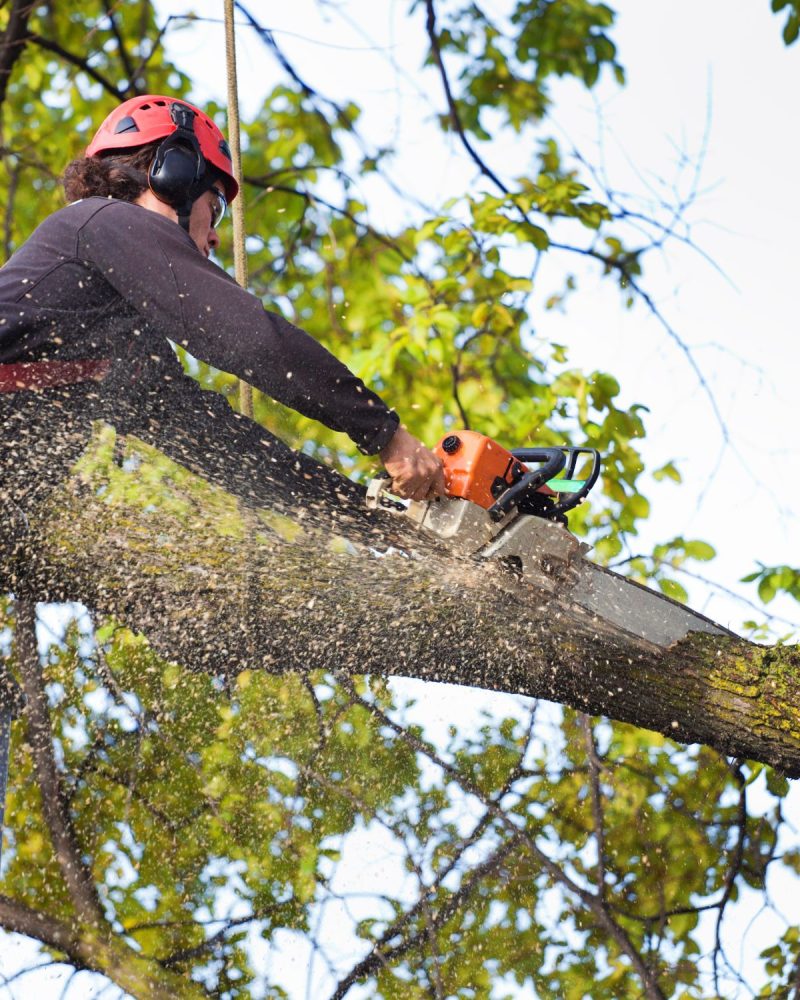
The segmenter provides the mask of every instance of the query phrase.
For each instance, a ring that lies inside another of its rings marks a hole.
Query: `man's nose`
[[[212,226],[209,231],[208,242],[211,249],[214,250],[219,246],[220,239],[215,228]]]

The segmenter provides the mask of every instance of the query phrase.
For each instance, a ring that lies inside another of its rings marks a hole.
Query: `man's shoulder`
[[[60,222],[68,222],[74,225],[79,225],[93,218],[108,218],[112,216],[119,217],[120,213],[128,214],[131,210],[135,211],[139,208],[132,203],[110,198],[96,196],[75,201],[53,213],[49,219]]]
[[[112,198],[95,196],[76,201],[55,213],[52,219],[67,222],[79,229],[88,225],[101,227],[148,228],[152,227],[154,214],[134,203]]]
[[[146,220],[139,218],[148,214],[132,203],[101,197],[91,197],[74,202],[52,213],[38,226],[35,235],[59,240],[75,238],[80,245],[82,234],[103,232],[121,235],[123,231],[132,226],[146,225]]]
[[[187,243],[194,250],[194,243],[178,224],[159,214],[135,203],[104,197],[90,197],[73,203],[55,213],[48,221],[57,226],[66,225],[75,233],[80,251],[90,256],[94,253],[112,254],[124,247],[129,247],[132,242],[142,241],[142,247],[153,249],[157,244],[170,258]]]

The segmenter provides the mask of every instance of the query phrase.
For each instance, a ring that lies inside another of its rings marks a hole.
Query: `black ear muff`
[[[173,134],[161,143],[150,167],[148,178],[149,185],[158,198],[176,207],[187,198],[193,186],[201,179],[204,172],[204,163],[198,149],[194,149],[187,145],[183,138]]]
[[[201,152],[194,128],[195,112],[184,105],[173,103],[169,111],[177,128],[159,146],[148,172],[148,181],[150,188],[157,197],[177,210],[180,223],[188,231],[188,218],[191,212],[191,206],[203,188],[202,182],[205,174],[205,159]]]

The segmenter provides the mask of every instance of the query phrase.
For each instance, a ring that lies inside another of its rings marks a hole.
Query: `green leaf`
[[[677,483],[682,483],[682,477],[673,462],[669,462],[653,472],[653,476],[656,481],[663,481],[666,477]]]
[[[688,602],[688,593],[681,584],[674,580],[666,578],[659,578],[657,581],[659,588],[665,595],[679,602],[684,603]]]
[[[716,556],[716,551],[714,547],[706,542],[698,540],[694,540],[686,543],[684,551],[688,557],[701,561],[708,561],[712,559]]]
[[[765,768],[766,780],[767,787],[771,794],[783,798],[788,794],[790,788],[788,779],[783,775],[771,768]]]

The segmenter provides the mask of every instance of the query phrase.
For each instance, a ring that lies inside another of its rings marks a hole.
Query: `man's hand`
[[[437,495],[445,496],[444,474],[441,460],[405,429],[400,425],[389,443],[380,453],[381,460],[392,481],[392,491],[401,497],[414,500],[428,500]]]

